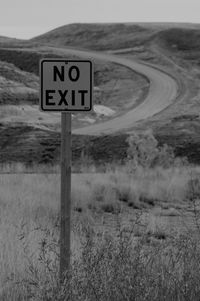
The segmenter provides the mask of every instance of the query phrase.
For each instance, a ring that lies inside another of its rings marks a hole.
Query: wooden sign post
[[[70,236],[71,230],[70,223],[71,215],[70,217],[71,207],[71,113],[62,112],[61,115],[61,193],[61,206],[60,210],[61,214],[60,237],[60,279],[62,280],[64,277],[64,273],[69,269],[70,263]]]
[[[55,59],[51,59],[42,59],[40,62],[40,110],[50,112],[61,112],[61,182],[60,197],[61,201],[60,212],[60,279],[61,283],[65,280],[65,275],[70,267],[70,237],[71,231],[70,227],[71,223],[71,112],[90,111],[92,107],[93,77],[93,71],[92,62],[88,60],[79,60]]]

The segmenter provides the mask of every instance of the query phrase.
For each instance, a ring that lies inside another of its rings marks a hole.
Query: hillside
[[[40,161],[38,154],[42,149],[37,137],[41,139],[52,139],[55,151],[52,160],[57,160],[59,146],[57,134],[60,130],[60,119],[58,115],[38,112],[38,90],[39,86],[38,69],[39,59],[43,57],[62,57],[62,47],[72,47],[99,50],[113,53],[133,60],[137,59],[160,68],[175,78],[179,84],[179,88],[184,96],[162,112],[149,119],[137,124],[135,128],[128,130],[143,130],[151,128],[161,143],[167,143],[173,146],[179,155],[187,155],[191,162],[200,163],[198,151],[200,147],[199,128],[200,86],[199,82],[200,76],[200,26],[196,24],[140,23],[128,23],[124,24],[74,24],[63,26],[28,41],[0,38],[0,90],[1,108],[0,121],[2,125],[1,132],[2,141],[1,146],[2,155],[1,160],[27,161],[34,149],[35,161]],[[144,77],[124,67],[111,63],[106,63],[102,61],[95,61],[95,85],[97,89],[94,101],[97,110],[87,115],[77,114],[73,118],[73,127],[80,127],[94,123],[102,122],[125,112],[142,101],[148,92],[149,84]],[[78,157],[87,144],[88,153],[96,161],[124,158],[126,145],[124,136],[114,135],[112,139],[104,137],[81,139],[80,150]],[[98,105],[104,106],[114,112],[109,116],[99,115]],[[11,137],[20,133],[18,151],[13,157],[15,141]],[[27,132],[26,145],[30,152],[28,156],[23,152],[23,131]],[[44,143],[42,153],[48,153],[49,146]],[[79,143],[80,137],[76,136],[74,143]],[[117,143],[118,153],[114,147]],[[95,138],[95,152],[93,147]],[[107,142],[111,139],[112,145]],[[57,46],[51,48],[47,46]],[[122,143],[121,148],[118,143]],[[94,155],[97,151],[98,156]]]
[[[32,39],[31,41],[34,42],[48,44],[56,46],[67,46],[90,49],[99,50],[116,49],[132,47],[137,46],[143,44],[150,39],[153,33],[157,31],[137,25],[133,24],[98,24],[72,24],[61,27],[58,28],[38,37]]]
[[[36,43],[48,44],[55,46],[61,46],[74,47],[98,50],[124,49],[139,46],[143,46],[148,43],[160,39],[165,43],[165,47],[175,44],[174,41],[178,38],[177,44],[184,43],[189,44],[192,49],[194,44],[197,46],[200,28],[200,25],[196,24],[178,23],[114,23],[108,24],[104,23],[84,24],[78,23],[63,26],[50,31],[40,36],[34,38],[29,41]]]
[[[2,45],[9,44],[9,45],[12,44],[17,43],[23,41],[18,39],[17,39],[4,36],[0,36],[0,44],[4,44]]]

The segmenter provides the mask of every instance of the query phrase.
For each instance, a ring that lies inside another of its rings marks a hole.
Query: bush
[[[133,135],[129,136],[127,140],[128,144],[127,157],[127,162],[128,168],[131,172],[135,170],[139,167],[148,168],[152,168],[156,166],[161,166],[165,168],[170,168],[172,165],[177,166],[188,163],[186,158],[176,158],[172,147],[165,144],[162,146],[158,146],[158,142],[151,132],[147,132],[142,134],[138,134],[134,133]]]
[[[194,177],[193,177],[188,181],[188,185],[187,198],[188,199],[192,201],[193,201],[200,198],[200,178],[196,176]]]
[[[118,186],[116,186],[116,190],[117,196],[120,202],[121,201],[125,203],[128,203],[128,205],[133,207],[135,206],[139,206],[139,199],[137,194],[134,190],[134,189],[131,184],[132,183],[118,183]]]
[[[105,178],[106,179],[101,179],[95,180],[92,184],[92,189],[91,187],[92,195],[92,201],[94,202],[111,203],[116,201],[116,192],[113,185],[111,181],[110,181]]]
[[[115,203],[111,204],[113,203],[103,204],[102,203],[101,208],[104,212],[109,213],[114,213],[112,214],[118,213],[120,212],[120,208],[116,202]]]
[[[158,153],[158,149],[157,147],[158,143],[156,139],[154,138],[152,134],[147,133],[143,134],[139,134],[141,135],[135,133],[135,134],[131,135],[127,140],[129,146],[127,152],[127,157],[130,162],[131,160],[131,164],[133,168],[137,168],[137,166],[148,167],[150,167],[152,163],[155,159],[156,158]]]

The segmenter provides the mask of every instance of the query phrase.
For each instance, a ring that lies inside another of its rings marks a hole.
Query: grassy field
[[[199,181],[200,169],[196,167],[184,167],[164,169],[158,168],[145,170],[140,168],[132,175],[128,174],[126,167],[107,170],[106,173],[88,173],[72,175],[72,267],[70,279],[66,280],[66,284],[60,290],[58,285],[59,235],[59,219],[60,177],[57,166],[53,173],[41,174],[46,170],[41,166],[39,173],[25,174],[0,174],[0,185],[1,189],[0,200],[1,209],[0,214],[1,233],[0,240],[0,268],[1,272],[0,283],[0,300],[68,300],[70,294],[72,300],[124,300],[125,296],[127,300],[154,300],[171,300],[197,300],[199,289],[198,283],[200,276],[196,263],[200,261],[198,220],[200,185]],[[71,289],[67,290],[70,282]]]

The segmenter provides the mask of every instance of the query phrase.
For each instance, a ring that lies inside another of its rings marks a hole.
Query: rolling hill
[[[45,153],[50,154],[51,144],[55,145],[53,155],[47,155],[49,162],[57,160],[59,144],[59,116],[38,112],[37,108],[39,83],[38,72],[38,62],[41,57],[62,57],[61,53],[55,50],[67,47],[96,50],[112,53],[134,60],[140,60],[162,70],[175,78],[184,96],[162,112],[136,125],[132,130],[144,130],[151,127],[161,143],[167,143],[175,147],[178,155],[188,155],[191,162],[200,163],[198,152],[200,141],[198,134],[200,129],[199,113],[200,101],[200,86],[199,82],[200,74],[200,28],[198,24],[142,23],[96,24],[72,24],[63,26],[27,41],[0,37],[0,73],[1,126],[0,130],[1,144],[0,161],[28,161],[34,149],[35,154],[34,161],[41,162]],[[95,61],[95,84],[101,91],[95,99],[95,103],[107,106],[115,112],[125,112],[142,100],[148,92],[149,84],[144,77],[116,64]],[[125,140],[127,132],[120,136],[117,132],[112,137],[91,137],[91,149],[95,145],[94,155],[97,151],[100,157],[91,155],[91,150],[88,150],[94,161],[99,161],[123,158],[126,154]],[[91,122],[103,122],[113,117],[100,116],[93,112],[84,119],[82,115],[77,115],[73,121],[74,126],[83,126]],[[88,142],[88,138],[74,136],[74,145],[79,148],[77,159]],[[14,154],[16,142],[12,137],[15,133],[15,128],[18,136],[18,152],[12,156],[10,152]],[[24,142],[23,133],[26,133],[26,152],[21,152]],[[47,143],[40,144],[42,136]],[[131,97],[135,98],[134,103],[130,102]],[[119,140],[122,145],[118,144]]]
[[[132,24],[122,24],[72,24],[60,27],[45,34],[32,39],[33,42],[42,43],[57,46],[62,46],[83,48],[97,50],[117,49],[137,46],[142,44],[150,39],[155,30],[150,30],[147,28],[138,25]]]

